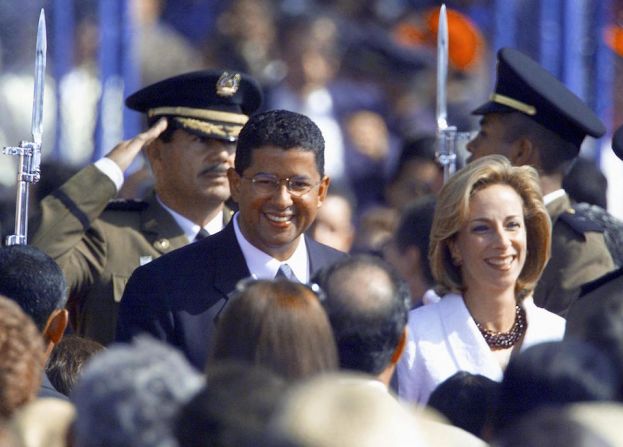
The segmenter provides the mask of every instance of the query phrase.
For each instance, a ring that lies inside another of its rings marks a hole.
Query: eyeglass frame
[[[272,194],[276,191],[280,189],[282,185],[285,185],[286,189],[290,195],[297,197],[301,197],[307,194],[322,183],[323,179],[309,185],[309,189],[303,192],[298,192],[292,189],[290,182],[294,179],[298,178],[307,180],[307,177],[297,175],[283,178],[280,178],[273,174],[262,173],[258,173],[251,177],[241,175],[240,178],[251,182],[256,191],[266,195]],[[256,185],[258,181],[257,176],[264,176],[265,180],[272,179],[271,186],[271,191],[259,191],[260,186]]]

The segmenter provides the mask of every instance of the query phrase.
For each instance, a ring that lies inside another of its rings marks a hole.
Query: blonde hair
[[[525,297],[533,290],[550,256],[551,234],[551,222],[543,202],[537,171],[529,166],[515,167],[502,155],[491,155],[474,161],[456,173],[444,186],[439,194],[431,231],[430,240],[429,259],[433,276],[438,284],[437,291],[441,295],[450,292],[461,293],[465,291],[460,268],[452,262],[449,244],[465,224],[468,217],[471,197],[478,191],[492,185],[501,184],[511,186],[522,199],[527,238],[527,252],[526,261],[517,281],[515,290],[518,299]]]

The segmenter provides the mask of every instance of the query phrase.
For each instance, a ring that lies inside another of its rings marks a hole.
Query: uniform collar
[[[566,193],[564,189],[558,189],[543,196],[543,201],[546,206],[558,199],[564,196],[565,196]]]
[[[194,223],[184,216],[178,213],[169,207],[156,195],[156,198],[158,202],[172,217],[185,234],[189,241],[194,241],[201,228],[201,226]],[[210,235],[214,234],[222,230],[224,225],[223,226],[224,219],[223,214],[223,210],[222,210],[203,227]]]

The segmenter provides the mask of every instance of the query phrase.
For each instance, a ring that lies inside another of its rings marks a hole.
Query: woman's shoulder
[[[566,321],[564,318],[556,314],[538,306],[534,302],[531,296],[524,300],[524,307],[527,313],[528,323],[530,323],[530,318],[544,321],[557,326],[561,326],[564,328]]]
[[[446,294],[438,302],[424,305],[410,311],[409,316],[409,326],[411,331],[415,330],[420,333],[424,333],[428,330],[431,330],[441,325],[443,319],[449,314],[460,310],[465,307],[461,296],[456,294]]]

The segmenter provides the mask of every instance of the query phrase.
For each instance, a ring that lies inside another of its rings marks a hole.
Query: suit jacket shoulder
[[[310,260],[310,277],[317,273],[321,269],[336,262],[346,256],[347,254],[326,245],[322,244],[305,235],[305,239],[308,251],[308,255]]]

